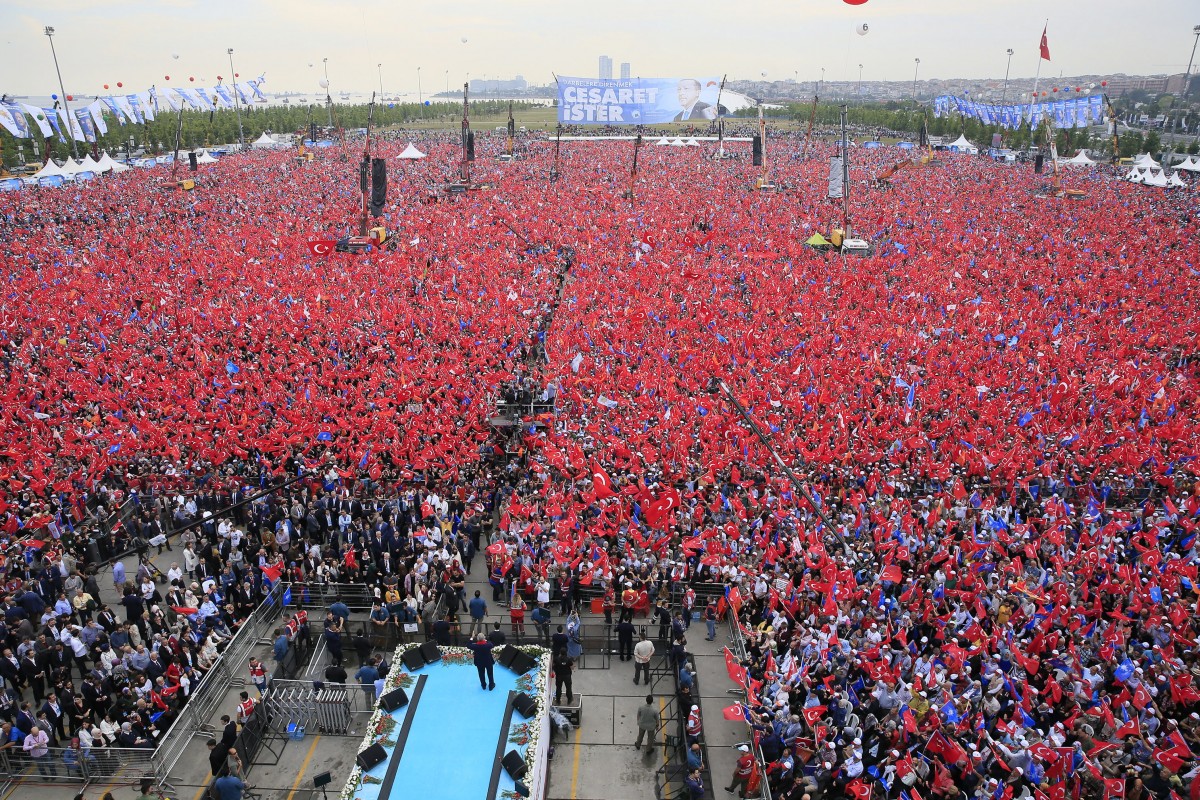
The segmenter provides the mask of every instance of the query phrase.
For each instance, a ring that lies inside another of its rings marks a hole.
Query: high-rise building
[[[612,69],[613,63],[611,58],[606,55],[601,55],[599,58],[599,78],[604,79],[612,79],[613,74]]]
[[[620,79],[629,79],[631,76],[631,66],[629,62],[622,62],[620,65]]]

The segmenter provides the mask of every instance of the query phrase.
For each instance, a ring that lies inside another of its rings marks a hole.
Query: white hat
[[[747,745],[743,744],[737,747],[738,751],[745,753],[750,751]]]

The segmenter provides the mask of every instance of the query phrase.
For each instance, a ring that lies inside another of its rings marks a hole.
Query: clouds
[[[813,80],[824,66],[826,81],[855,80],[860,62],[867,80],[907,80],[915,57],[921,58],[921,77],[1002,78],[1009,46],[1014,49],[1012,77],[1033,77],[1043,17],[1050,10],[1051,74],[1183,72],[1162,63],[1185,62],[1191,42],[1189,25],[1154,29],[1128,25],[1124,14],[1107,12],[1081,0],[1062,0],[1051,7],[1036,0],[1012,0],[999,11],[993,6],[959,0],[897,0],[852,7],[835,0],[747,0],[733,7],[721,0],[693,0],[684,7],[625,0],[597,4],[565,3],[560,0],[466,0],[457,4],[400,4],[369,0],[333,3],[326,0],[173,0],[106,2],[99,0],[10,0],[0,7],[0,24],[13,44],[0,51],[0,74],[10,77],[2,91],[44,95],[57,82],[42,26],[56,26],[55,42],[68,91],[87,95],[118,79],[135,86],[162,82],[164,74],[190,74],[210,80],[229,70],[225,49],[232,46],[242,75],[267,72],[272,90],[315,92],[322,59],[327,58],[334,91],[366,91],[378,84],[377,63],[382,63],[387,91],[415,91],[419,65],[428,91],[461,84],[468,77],[524,75],[531,83],[550,83],[551,73],[592,75],[601,54],[632,63],[635,75],[656,76],[700,72],[752,79],[765,70],[771,78]],[[1191,8],[1184,0],[1163,0],[1155,10],[1160,19],[1186,19]],[[864,21],[872,24],[870,37],[854,37],[854,26]]]

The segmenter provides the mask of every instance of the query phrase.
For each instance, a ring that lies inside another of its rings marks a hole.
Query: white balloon
[[[460,41],[464,44],[468,42],[468,37],[463,36]]]
[[[764,79],[767,75],[767,72],[762,70],[761,75]]]
[[[862,23],[857,26],[856,31],[858,35],[863,36],[867,35],[869,31],[869,25],[866,23]]]
[[[328,88],[329,86],[329,82],[323,78],[319,80],[319,86],[322,88]]]
[[[171,59],[178,60],[180,57],[180,55],[176,53],[173,53],[171,57],[173,58]]]

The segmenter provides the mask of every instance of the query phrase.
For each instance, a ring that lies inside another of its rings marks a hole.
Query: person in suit
[[[718,109],[709,104],[699,100],[702,88],[701,84],[697,79],[680,79],[677,85],[677,95],[681,110],[675,117],[673,121],[677,122],[692,120],[711,120],[716,119]]]
[[[474,663],[477,669],[482,689],[493,691],[496,687],[494,676],[494,667],[493,644],[480,634],[474,643],[468,642],[467,646],[472,650]]]

